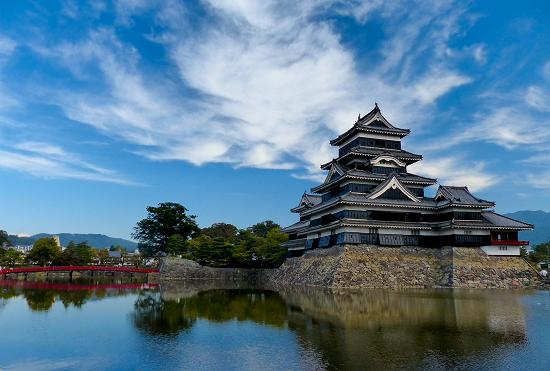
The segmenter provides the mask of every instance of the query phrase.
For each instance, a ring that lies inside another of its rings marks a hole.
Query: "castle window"
[[[508,247],[506,246],[499,246],[499,250],[502,251],[507,251],[508,249]]]

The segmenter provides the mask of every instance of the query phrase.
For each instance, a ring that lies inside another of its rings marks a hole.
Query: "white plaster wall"
[[[518,246],[501,246],[508,248],[505,250],[500,250],[500,246],[481,246],[482,250],[488,255],[493,256],[519,256],[520,254],[520,247]]]

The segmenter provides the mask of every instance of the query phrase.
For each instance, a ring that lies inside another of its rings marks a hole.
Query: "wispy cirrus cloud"
[[[37,177],[49,179],[72,179],[92,181],[112,183],[123,185],[137,185],[137,183],[131,181],[118,174],[114,171],[91,164],[80,159],[77,155],[67,152],[60,147],[49,143],[39,142],[23,142],[10,146],[0,147],[0,168],[15,171]]]
[[[10,38],[4,35],[0,35],[0,58],[11,55],[17,46],[17,42]]]
[[[208,22],[195,22],[192,28],[184,26],[189,19],[184,8],[132,1],[117,2],[118,17],[129,28],[133,17],[154,8],[157,30],[144,36],[164,48],[179,77],[143,70],[139,49],[122,41],[113,29],[107,27],[90,31],[87,38],[35,50],[70,69],[76,79],[87,81],[86,68],[97,67],[101,73],[102,95],[74,90],[54,92],[54,102],[72,119],[92,126],[107,134],[138,146],[134,151],[155,160],[182,160],[198,165],[211,162],[221,162],[239,166],[273,169],[294,169],[294,173],[316,177],[319,171],[318,165],[334,156],[326,138],[348,128],[360,107],[367,111],[376,100],[384,106],[388,116],[403,125],[418,126],[418,118],[427,115],[441,96],[472,81],[471,77],[455,69],[452,56],[446,53],[451,39],[463,29],[462,18],[465,8],[451,1],[422,3],[405,12],[400,2],[375,2],[371,3],[330,1],[276,2],[238,2],[213,0],[202,3],[210,18]],[[381,17],[390,36],[381,52],[382,62],[370,64],[356,56],[356,51],[347,46],[327,13],[333,11],[364,23],[372,17]]]
[[[462,158],[457,156],[449,156],[431,160],[424,160],[421,162],[413,164],[410,168],[412,171],[416,171],[429,177],[436,178],[440,184],[462,186],[468,186],[471,191],[479,191],[487,188],[499,182],[498,177],[494,174],[487,172],[486,167],[486,163],[482,161],[466,161]]]

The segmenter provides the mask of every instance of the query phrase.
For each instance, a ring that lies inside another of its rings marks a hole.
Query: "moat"
[[[549,360],[550,292],[521,290],[334,290],[296,287],[276,290],[230,286],[221,287],[215,282],[177,283],[159,285],[109,280],[105,281],[41,282],[0,281],[0,369],[12,370],[87,369],[262,369],[511,369],[546,370]]]

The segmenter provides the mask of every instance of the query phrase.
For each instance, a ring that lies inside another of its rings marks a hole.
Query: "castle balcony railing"
[[[498,246],[504,246],[502,245],[509,246],[527,246],[529,245],[529,241],[511,240],[492,240],[491,243],[491,245]]]

